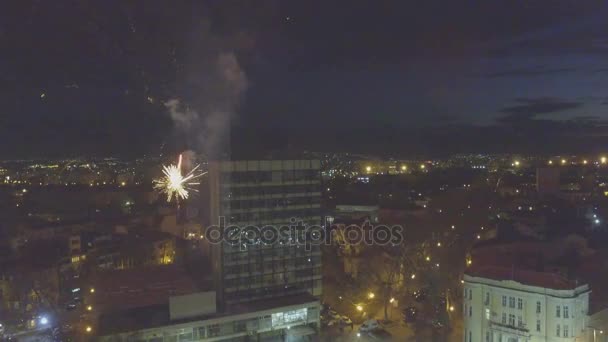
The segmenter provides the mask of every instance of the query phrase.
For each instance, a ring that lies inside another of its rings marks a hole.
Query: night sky
[[[282,148],[421,155],[461,152],[599,152],[607,145],[608,71],[608,4],[604,1],[541,0],[531,1],[268,1],[5,1],[0,16],[0,157],[99,155],[137,155],[167,149],[189,148],[209,153],[222,145],[229,134],[233,148],[265,149]]]

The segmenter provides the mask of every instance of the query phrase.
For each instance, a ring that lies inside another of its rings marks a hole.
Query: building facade
[[[97,341],[104,342],[128,342],[132,341],[151,342],[208,341],[220,341],[243,342],[254,341],[277,342],[281,341],[296,342],[308,342],[316,340],[316,334],[319,328],[320,306],[319,301],[309,296],[308,298],[292,298],[290,303],[286,302],[276,306],[273,301],[264,303],[248,303],[241,312],[229,314],[221,314],[215,313],[213,308],[205,315],[199,316],[195,315],[188,317],[172,318],[173,312],[172,304],[157,311],[151,308],[112,315],[109,320],[99,327],[100,331]],[[144,322],[144,326],[131,325],[128,320]],[[122,326],[123,322],[127,322],[127,327]]]
[[[274,232],[280,227],[287,227],[301,221],[305,225],[315,225],[320,227],[322,221],[320,203],[320,160],[255,160],[253,161],[232,161],[210,162],[209,167],[209,223],[223,230],[228,226],[244,227],[274,227]],[[234,304],[264,299],[308,293],[318,298],[322,292],[321,273],[321,250],[318,244],[299,243],[291,239],[261,240],[259,236],[245,242],[233,243],[213,243],[209,245],[220,307],[228,307]],[[219,223],[223,219],[224,227]]]
[[[562,281],[556,273],[544,279],[536,277],[532,274],[519,274],[520,278],[527,278],[534,281],[523,282],[497,277],[495,270],[486,269],[487,276],[482,272],[464,275],[463,303],[464,333],[463,342],[496,342],[585,341],[585,327],[587,326],[590,288],[587,284],[574,284]],[[545,282],[547,287],[539,285]]]

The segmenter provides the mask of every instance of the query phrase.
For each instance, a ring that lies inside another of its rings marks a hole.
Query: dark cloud
[[[518,98],[514,100],[519,104],[506,107],[501,109],[500,112],[507,114],[497,120],[502,123],[515,123],[528,122],[535,119],[536,116],[541,115],[559,112],[566,110],[578,108],[584,105],[580,102],[568,101],[556,98],[548,97],[541,97],[537,98]]]
[[[520,68],[490,73],[485,76],[488,78],[513,77],[530,77],[543,76],[551,74],[559,74],[564,73],[571,72],[575,70],[574,68],[556,68],[552,69],[541,67],[535,67],[533,68]]]

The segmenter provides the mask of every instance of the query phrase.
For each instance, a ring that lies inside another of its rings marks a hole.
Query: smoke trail
[[[196,81],[190,92],[194,91],[191,104],[186,105],[179,99],[170,99],[164,103],[177,131],[186,137],[197,151],[205,153],[209,157],[217,157],[229,152],[229,145],[230,123],[234,117],[242,96],[247,88],[247,78],[240,66],[234,53],[230,52],[222,52],[217,54],[211,68],[204,67],[206,71],[200,80]]]

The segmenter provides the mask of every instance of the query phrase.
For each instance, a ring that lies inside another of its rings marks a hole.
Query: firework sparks
[[[197,179],[207,173],[206,172],[202,173],[199,169],[200,165],[198,165],[191,170],[184,176],[181,171],[182,157],[180,153],[177,165],[169,165],[163,166],[163,177],[154,181],[154,188],[167,195],[167,201],[170,202],[174,198],[178,201],[180,199],[184,200],[188,198],[190,191],[197,192],[195,186],[200,184]]]

